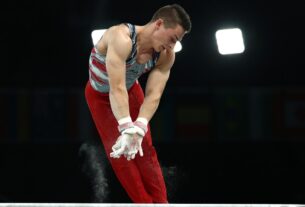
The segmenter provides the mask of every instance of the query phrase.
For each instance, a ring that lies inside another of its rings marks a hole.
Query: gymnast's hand
[[[147,126],[148,122],[147,119],[140,117],[133,123],[136,131],[134,135],[133,136],[135,143],[135,148],[132,149],[137,151],[134,151],[127,153],[129,154],[124,154],[128,161],[129,160],[134,159],[137,153],[139,152],[139,155],[142,157],[144,155],[142,147],[142,142],[144,137],[148,130]]]
[[[139,117],[134,123],[134,127],[136,130],[136,132],[134,136],[136,140],[136,148],[142,158],[143,154],[144,155],[142,147],[142,142],[144,137],[148,130],[147,125],[148,121],[144,118]]]
[[[112,150],[114,150],[110,153],[110,157],[115,158],[119,158],[123,155],[129,160],[134,158],[136,153],[137,153],[136,145],[136,141],[133,135],[129,134],[123,134],[119,136],[115,144],[113,145]]]
[[[116,142],[113,146],[112,148],[113,152],[109,156],[115,158],[120,158],[121,155],[124,155],[128,161],[129,160],[134,159],[137,153],[139,152],[140,156],[143,156],[142,142],[145,135],[147,131],[147,125],[148,121],[144,118],[139,117],[134,123],[130,122],[130,121],[123,124],[119,125],[119,131],[121,131],[122,136],[119,136]]]
[[[127,117],[120,120],[119,119],[119,124],[118,129],[121,134],[118,138],[116,142],[112,147],[112,152],[110,153],[110,157],[115,158],[120,158],[121,155],[124,155],[128,160],[133,156],[131,155],[136,154],[137,150],[136,149],[136,141],[133,135],[137,132],[132,121],[130,117]]]

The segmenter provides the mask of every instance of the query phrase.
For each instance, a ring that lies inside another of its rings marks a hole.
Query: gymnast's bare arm
[[[160,55],[159,59],[155,67],[150,73],[146,84],[144,101],[140,109],[140,112],[138,117],[143,117],[147,119],[149,121],[152,117],[156,111],[159,105],[160,101],[162,95],[170,74],[170,70],[173,65],[175,58],[175,54],[173,50],[163,50],[160,54]]]
[[[132,46],[132,43],[130,38],[129,31],[127,27],[123,25],[117,25],[108,29],[104,34],[102,40],[97,44],[98,49],[105,53],[106,51],[106,65],[109,81],[110,90],[109,93],[110,102],[113,113],[117,120],[120,120],[121,118],[130,116],[129,112],[128,93],[126,87],[125,79],[126,73],[126,60],[130,54]]]

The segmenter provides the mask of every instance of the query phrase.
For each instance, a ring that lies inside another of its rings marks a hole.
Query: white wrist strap
[[[142,136],[143,136],[147,133],[148,129],[147,124],[148,124],[148,120],[146,118],[140,117],[134,122],[135,127],[138,128],[139,128],[138,133]],[[142,131],[139,131],[140,130]]]
[[[136,121],[138,121],[142,123],[147,126],[148,122],[148,120],[146,118],[142,117],[138,117]]]
[[[130,122],[132,122],[132,120],[130,116],[122,118],[119,120],[118,121],[119,126],[120,125]]]

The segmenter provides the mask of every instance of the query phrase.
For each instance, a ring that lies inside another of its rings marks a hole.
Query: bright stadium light
[[[177,41],[174,47],[174,51],[177,52],[181,51],[182,49],[182,43],[181,45],[180,41]]]
[[[106,30],[107,29],[99,29],[101,30],[96,30],[92,31],[91,35],[93,43],[93,45],[97,44],[97,43],[102,36]]]
[[[245,50],[243,38],[241,30],[237,28],[234,28],[230,29],[226,29],[218,30],[215,35],[216,37],[217,44],[219,53],[223,55],[234,54],[241,53]]]

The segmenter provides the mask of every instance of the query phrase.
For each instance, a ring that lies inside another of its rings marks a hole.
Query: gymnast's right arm
[[[126,75],[126,61],[131,51],[132,44],[128,32],[127,32],[119,26],[111,28],[107,31],[106,42],[107,46],[106,61],[106,65],[109,81],[110,90],[109,93],[110,102],[112,111],[115,117],[118,121],[123,118],[130,116],[129,111],[128,93],[126,87],[125,79]]]

